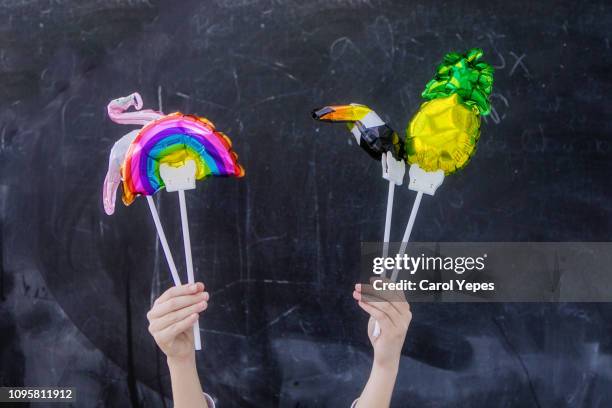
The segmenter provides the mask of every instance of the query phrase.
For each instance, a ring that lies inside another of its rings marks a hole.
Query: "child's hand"
[[[412,317],[410,307],[402,291],[385,291],[380,298],[372,296],[376,294],[370,285],[356,284],[353,296],[358,302],[359,306],[370,315],[368,326],[368,335],[374,349],[374,363],[380,367],[398,369],[402,348]],[[381,334],[376,338],[372,336],[375,321],[378,321],[381,329]]]
[[[146,314],[149,321],[149,331],[154,338],[157,344],[169,359],[181,360],[195,357],[192,327],[197,320],[200,313],[207,309],[209,297],[209,293],[204,291],[204,284],[199,282],[191,285],[185,285],[172,287],[164,292],[154,303],[153,308]]]

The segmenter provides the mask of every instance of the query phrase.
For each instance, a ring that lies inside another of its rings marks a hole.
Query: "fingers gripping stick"
[[[188,283],[192,284],[195,282],[188,224],[188,220],[185,196],[185,190],[195,189],[196,171],[196,163],[192,160],[187,160],[182,166],[178,167],[169,166],[163,162],[160,166],[160,175],[165,185],[168,192],[178,191],[184,245]],[[196,321],[193,328],[195,350],[201,350],[201,342],[199,326],[199,322]]]

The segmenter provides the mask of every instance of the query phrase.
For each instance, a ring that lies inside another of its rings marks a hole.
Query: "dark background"
[[[0,385],[76,386],[80,406],[170,406],[167,370],[148,333],[145,315],[153,299],[171,283],[144,199],[127,208],[120,203],[111,218],[102,211],[101,188],[112,143],[132,128],[111,123],[104,110],[109,100],[139,90],[148,108],[195,113],[209,118],[231,137],[248,175],[243,179],[210,179],[187,194],[196,273],[212,291],[212,304],[201,320],[205,350],[197,355],[203,386],[225,407],[348,407],[365,383],[371,359],[365,316],[350,298],[358,272],[360,242],[382,238],[387,183],[381,179],[379,165],[358,149],[344,127],[313,122],[308,111],[323,104],[361,102],[372,107],[395,128],[402,131],[421,102],[419,94],[445,52],[479,46],[496,70],[491,115],[484,121],[478,153],[466,169],[446,179],[434,198],[425,196],[412,236],[417,241],[609,241],[612,228],[610,115],[612,10],[605,2],[459,1],[454,2],[349,0],[307,1],[266,0],[167,1],[0,1],[0,218],[1,222]],[[399,407],[607,407],[612,405],[612,306],[605,304],[508,304],[416,304],[392,405]],[[157,199],[177,264],[183,265],[177,195],[161,192]],[[403,187],[396,192],[394,238],[399,240],[414,194]]]

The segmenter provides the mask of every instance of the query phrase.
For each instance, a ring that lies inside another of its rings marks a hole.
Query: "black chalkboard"
[[[444,53],[479,46],[496,69],[492,113],[484,122],[479,150],[467,169],[447,179],[434,198],[425,197],[412,237],[419,241],[609,241],[612,228],[610,112],[608,97],[612,95],[610,39],[612,8],[605,2],[457,1],[453,2],[350,0],[296,2],[281,0],[152,1],[70,1],[1,2],[0,9],[0,216],[1,224],[0,385],[61,385],[78,387],[80,406],[168,406],[170,391],[165,363],[148,334],[145,314],[152,300],[171,283],[144,199],[107,217],[100,200],[110,146],[131,127],[112,124],[104,111],[109,100],[138,90],[148,108],[200,114],[230,136],[247,172],[245,179],[210,179],[187,194],[196,273],[212,293],[211,307],[201,320],[205,350],[197,355],[203,385],[225,407],[348,407],[367,379],[370,357],[365,317],[351,300],[352,285],[358,277],[359,243],[382,237],[386,190],[378,164],[363,154],[343,127],[318,123],[310,118],[310,109],[330,103],[366,102],[397,130],[402,130],[421,102],[420,92]],[[545,406],[602,407],[612,405],[612,307],[605,304],[416,304],[393,403],[398,407],[478,406],[513,407]],[[178,265],[183,265],[177,196],[162,192],[157,199]],[[402,187],[396,194],[394,238],[399,240],[414,194]]]

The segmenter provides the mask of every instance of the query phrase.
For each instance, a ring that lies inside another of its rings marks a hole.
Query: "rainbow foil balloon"
[[[438,67],[434,78],[427,83],[422,95],[427,101],[423,103],[408,125],[405,146],[407,163],[417,164],[425,171],[443,170],[446,175],[450,174],[465,167],[475,152],[480,133],[481,116],[489,114],[490,110],[489,96],[492,91],[493,79],[493,67],[479,59],[484,55],[482,49],[474,48],[464,54],[454,53],[446,54],[443,61]]]
[[[213,124],[207,119],[191,115],[187,115],[176,112],[162,117],[149,123],[142,128],[128,149],[121,170],[123,182],[123,201],[125,205],[130,205],[137,195],[153,195],[165,186],[160,174],[160,164],[164,163],[170,166],[177,167],[183,166],[187,160],[193,160],[196,165],[196,179],[200,180],[211,176],[222,177],[244,177],[244,169],[237,161],[237,155],[232,149],[231,141],[227,135],[216,130]]]

